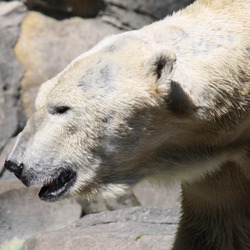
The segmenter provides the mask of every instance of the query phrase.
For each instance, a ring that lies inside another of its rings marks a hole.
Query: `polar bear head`
[[[176,142],[177,128],[181,126],[191,126],[180,118],[180,113],[188,116],[193,108],[191,99],[172,78],[175,68],[176,59],[174,53],[158,46],[134,32],[127,33],[108,38],[88,52],[75,59],[68,67],[52,79],[41,85],[36,101],[36,111],[20,134],[16,143],[6,162],[6,167],[15,173],[22,181],[27,186],[38,184],[43,185],[39,194],[41,199],[52,201],[67,196],[82,193],[88,196],[112,194],[121,194],[140,180],[162,171],[154,167],[165,152],[160,150],[166,142],[170,145]],[[178,144],[182,139],[179,134]]]

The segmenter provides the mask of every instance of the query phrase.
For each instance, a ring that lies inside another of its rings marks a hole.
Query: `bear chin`
[[[60,199],[66,197],[69,192],[69,191],[74,184],[76,180],[77,175],[76,172],[70,169],[64,169],[55,177],[53,177],[45,182],[44,183],[39,193],[39,197],[41,200],[50,201],[56,201]]]

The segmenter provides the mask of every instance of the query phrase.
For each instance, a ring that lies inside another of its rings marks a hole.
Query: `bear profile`
[[[69,64],[61,73],[41,85],[36,101],[36,111],[20,134],[5,163],[6,168],[15,173],[25,185],[43,184],[39,194],[40,198],[47,201],[54,201],[74,195],[84,195],[88,197],[122,195],[144,178],[167,184],[177,181],[182,183],[182,214],[173,250],[246,250],[250,248],[250,137],[250,78],[250,0],[198,0],[187,8],[139,30],[127,32],[109,37],[102,41],[91,50],[81,55]]]

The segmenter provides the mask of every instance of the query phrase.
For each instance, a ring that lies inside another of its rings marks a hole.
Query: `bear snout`
[[[21,163],[22,164],[18,164],[15,162],[10,160],[6,160],[4,166],[5,168],[11,172],[13,172],[16,176],[16,177],[20,179],[21,177],[21,176],[23,169],[23,164]]]
[[[33,175],[33,173],[30,174],[25,171],[25,165],[22,163],[19,164],[12,160],[6,160],[5,163],[4,167],[9,171],[12,173],[14,173],[17,178],[21,180],[24,185],[28,187],[32,185],[34,184],[32,183],[34,178]]]

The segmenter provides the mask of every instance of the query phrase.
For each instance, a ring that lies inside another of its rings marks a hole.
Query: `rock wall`
[[[58,73],[74,58],[92,47],[104,37],[140,27],[162,18],[192,2],[191,0],[125,0],[27,0],[25,1],[0,1],[0,169],[0,249],[8,250],[13,249],[129,249],[169,249],[175,232],[179,205],[178,197],[179,187],[170,191],[155,187],[153,188],[147,183],[140,184],[134,189],[133,193],[115,200],[106,200],[100,199],[90,202],[82,198],[67,200],[56,203],[47,203],[40,201],[37,197],[38,187],[26,189],[13,175],[4,170],[4,160],[15,140],[15,136],[19,133],[24,126],[26,121],[34,111],[34,101],[40,84]],[[147,209],[140,206],[152,207]]]
[[[0,150],[6,144],[7,140],[17,133],[19,129],[19,126],[23,125],[21,119],[20,115],[21,108],[19,96],[20,83],[24,70],[23,66],[19,63],[15,56],[13,49],[18,39],[20,32],[20,25],[26,13],[26,8],[20,3],[16,2],[12,2],[7,4],[0,2],[0,132]]]

